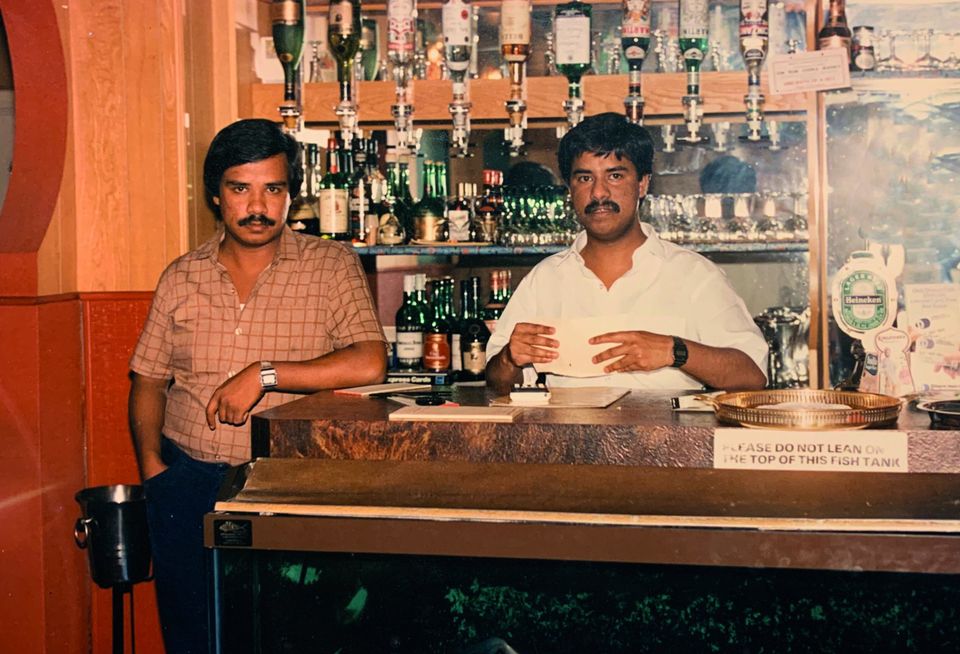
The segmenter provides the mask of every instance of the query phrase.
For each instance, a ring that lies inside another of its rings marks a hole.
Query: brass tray
[[[901,400],[895,397],[880,394],[825,390],[799,389],[787,389],[725,393],[715,397],[701,396],[702,401],[712,405],[720,422],[744,427],[802,430],[854,429],[883,427],[896,425],[901,407]],[[851,408],[825,409],[785,409],[759,408],[764,405],[778,404],[792,402],[845,405]]]

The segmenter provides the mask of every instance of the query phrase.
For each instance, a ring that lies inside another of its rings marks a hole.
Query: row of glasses
[[[806,241],[809,236],[807,217],[807,195],[802,192],[762,192],[758,193],[723,193],[647,196],[642,209],[642,220],[652,223],[662,238],[679,243],[769,243]]]
[[[566,187],[548,185],[546,186],[504,186],[502,212],[499,222],[497,240],[501,245],[515,246],[563,245],[571,243],[579,229]]]
[[[884,29],[879,32],[878,45],[879,51],[875,70],[882,71],[925,71],[946,70],[951,71],[960,70],[960,56],[958,56],[958,43],[960,43],[960,32],[940,31],[928,28],[911,30],[898,30]],[[917,54],[912,57],[906,54],[903,59],[898,54],[898,44],[902,47],[905,43]]]

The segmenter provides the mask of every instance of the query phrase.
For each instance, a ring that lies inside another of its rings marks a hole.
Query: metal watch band
[[[278,380],[277,373],[271,362],[267,361],[261,361],[260,368],[260,382],[263,390],[270,390],[274,388],[278,385]]]
[[[688,361],[688,350],[684,341],[680,337],[674,336],[673,339],[673,363],[670,365],[675,368],[680,368]]]

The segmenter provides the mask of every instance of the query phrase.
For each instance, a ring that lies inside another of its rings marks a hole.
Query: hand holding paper
[[[505,348],[507,356],[514,365],[520,367],[530,364],[543,364],[556,359],[559,342],[550,336],[555,334],[555,329],[545,324],[525,323],[516,323],[509,341]]]

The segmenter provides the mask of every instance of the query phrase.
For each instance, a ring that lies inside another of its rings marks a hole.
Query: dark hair
[[[235,122],[222,129],[214,138],[210,145],[204,163],[204,185],[208,203],[219,219],[219,207],[213,204],[212,199],[219,196],[221,180],[226,170],[234,166],[260,161],[281,153],[286,156],[288,189],[290,196],[294,197],[299,193],[303,178],[300,146],[292,136],[283,132],[277,124],[265,119],[243,119]]]
[[[612,112],[608,112],[588,117],[566,133],[561,140],[558,153],[558,162],[561,175],[565,183],[569,184],[572,166],[575,159],[583,153],[590,153],[602,156],[612,154],[619,158],[626,158],[633,164],[640,179],[653,172],[653,141],[644,127],[629,122],[624,115]]]
[[[736,157],[729,155],[724,155],[717,158],[705,166],[700,173],[699,180],[702,193],[751,193],[756,192],[757,184],[756,172],[754,168]]]

